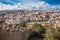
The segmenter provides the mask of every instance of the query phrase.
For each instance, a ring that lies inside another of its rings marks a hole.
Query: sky
[[[60,0],[0,0],[0,10],[17,10],[21,9],[34,10],[60,10]]]

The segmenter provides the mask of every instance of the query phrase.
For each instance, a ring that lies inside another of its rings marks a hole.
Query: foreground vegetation
[[[60,28],[53,29],[50,27],[43,26],[40,24],[34,23],[33,26],[32,30],[31,28],[29,32],[32,31],[32,32],[31,36],[30,34],[27,35],[30,35],[28,39],[27,37],[27,40],[29,39],[29,40],[33,38],[38,36],[38,37],[42,40],[60,40]],[[15,27],[19,26],[18,29],[21,27],[24,28],[22,27],[26,27],[26,23],[24,21],[23,23],[17,24],[16,23]],[[1,40],[4,39],[4,34],[1,30],[0,28],[0,38]],[[8,27],[12,27],[14,25],[9,24],[11,25],[8,25]],[[25,33],[25,29],[20,29],[23,30],[24,35]],[[0,25],[4,25],[5,24],[0,24]],[[26,34],[28,33],[27,31]],[[3,39],[2,37],[3,34]],[[36,34],[37,36],[35,36]],[[6,32],[6,34],[7,34],[7,33]],[[1,36],[1,34],[2,34],[2,35]],[[25,36],[26,36],[26,35],[25,34]]]

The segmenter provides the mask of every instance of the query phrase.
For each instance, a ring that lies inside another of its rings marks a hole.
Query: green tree
[[[27,23],[23,22],[19,24],[15,24],[17,25],[15,26],[26,27],[26,24]]]
[[[47,27],[40,25],[42,24],[37,24],[36,22],[33,26],[33,30],[36,32],[39,32],[43,30],[44,32],[46,28]]]
[[[6,23],[5,22],[3,19],[1,22],[0,20],[0,24]]]
[[[42,40],[55,40],[55,38],[56,32],[51,30],[51,28],[47,28],[45,32],[45,38]]]

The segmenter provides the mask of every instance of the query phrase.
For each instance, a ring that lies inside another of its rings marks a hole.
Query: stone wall
[[[0,40],[28,40],[30,33],[31,33],[30,30],[29,30],[26,28],[24,27],[21,31],[20,29],[22,28],[18,29],[17,27],[12,27],[0,26]]]

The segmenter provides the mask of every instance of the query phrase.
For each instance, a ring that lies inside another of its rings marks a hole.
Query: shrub
[[[45,31],[46,27],[41,25],[42,24],[38,24],[36,22],[33,26],[33,30],[36,32]]]
[[[16,26],[25,27],[27,25],[25,24],[27,23],[23,22],[19,24],[16,24]]]
[[[57,28],[58,31],[57,32],[55,36],[55,39],[60,40],[60,28]]]

